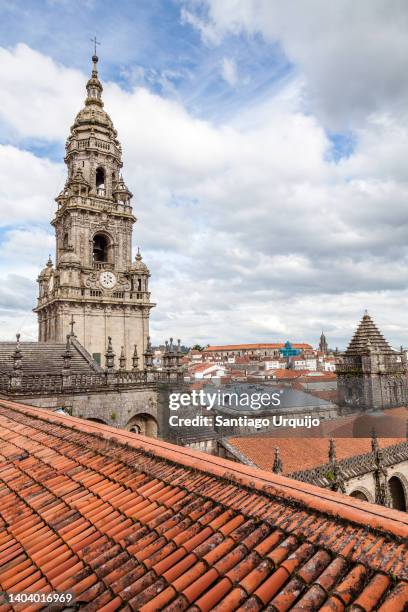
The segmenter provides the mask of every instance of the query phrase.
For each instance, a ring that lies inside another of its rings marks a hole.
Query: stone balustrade
[[[31,375],[18,372],[6,373],[0,373],[0,391],[8,395],[31,394],[48,394],[66,392],[83,392],[89,390],[113,389],[144,386],[148,384],[171,384],[183,382],[183,372],[176,369],[169,369],[164,371],[152,370],[119,370],[111,372],[106,371],[98,373],[72,373],[68,372],[57,374],[41,374]]]

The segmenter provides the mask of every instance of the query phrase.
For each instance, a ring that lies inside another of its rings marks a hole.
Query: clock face
[[[100,283],[104,288],[109,289],[113,288],[115,286],[116,282],[116,278],[114,273],[110,271],[102,271],[99,278]]]

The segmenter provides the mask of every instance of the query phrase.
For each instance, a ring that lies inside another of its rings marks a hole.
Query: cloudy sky
[[[20,331],[25,339],[36,338],[36,323],[31,311],[36,295],[36,276],[54,247],[51,220],[57,194],[65,182],[64,144],[74,117],[83,102],[94,33],[102,43],[98,50],[105,105],[117,128],[124,152],[124,178],[134,194],[133,205],[137,219],[133,247],[139,245],[152,273],[151,291],[158,306],[152,311],[151,330],[155,343],[171,335],[190,343],[227,343],[294,340],[316,343],[323,327],[331,346],[344,347],[366,307],[394,346],[408,345],[408,5],[407,0],[301,0],[72,0],[0,0],[0,338],[5,339]]]

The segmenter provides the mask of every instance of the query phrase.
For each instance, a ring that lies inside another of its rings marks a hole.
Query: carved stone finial
[[[272,469],[273,473],[278,474],[282,473],[283,469],[283,464],[282,460],[280,456],[280,452],[279,447],[275,447],[274,461]]]
[[[109,335],[108,339],[108,343],[107,350],[105,354],[106,362],[106,369],[111,372],[114,368],[114,362],[115,354],[113,350],[112,343],[112,339]]]
[[[328,455],[330,463],[336,463],[337,460],[336,455],[336,450],[335,441],[332,437],[329,441],[329,446]]]
[[[16,333],[16,344],[15,349],[13,353],[12,360],[13,358],[13,370],[16,371],[21,370],[22,365],[21,362],[22,358],[22,354],[20,346],[20,333]]]
[[[124,350],[124,346],[121,347],[121,352],[119,360],[119,366],[121,370],[124,370],[126,365],[126,359]]]
[[[74,315],[72,313],[70,323],[69,322],[70,329],[70,336],[72,337],[76,337],[74,331],[74,327],[75,323],[76,323],[74,319]]]
[[[63,354],[63,358],[64,364],[63,369],[63,373],[67,373],[70,369],[71,365],[72,354],[71,343],[71,334],[67,334],[66,337],[66,346],[65,350]]]
[[[139,359],[137,350],[137,346],[135,343],[134,348],[134,352],[132,358],[132,365],[134,370],[136,370],[138,369]]]
[[[379,448],[378,440],[375,428],[373,426],[371,433],[371,444],[372,452],[377,452]]]
[[[150,337],[149,335],[147,338],[147,344],[146,349],[143,354],[144,358],[144,366],[147,370],[153,367],[153,352]]]

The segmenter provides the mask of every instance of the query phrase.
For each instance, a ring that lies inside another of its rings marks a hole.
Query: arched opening
[[[389,488],[392,504],[392,508],[403,511],[407,511],[405,496],[404,488],[401,481],[398,477],[394,476],[388,481]]]
[[[100,195],[105,195],[105,172],[103,168],[102,167],[98,167],[96,171],[96,186],[97,194]]]
[[[356,490],[352,492],[351,491],[350,496],[360,500],[367,501],[369,501],[367,497],[363,492],[359,490]]]
[[[68,247],[69,243],[69,236],[68,232],[65,232],[63,239],[63,248],[66,249]]]
[[[146,413],[142,413],[136,415],[129,420],[126,426],[126,429],[131,432],[151,437],[157,438],[158,432],[158,423],[154,417]]]
[[[106,262],[110,261],[111,243],[107,235],[98,233],[94,235],[93,242],[93,262]]]

